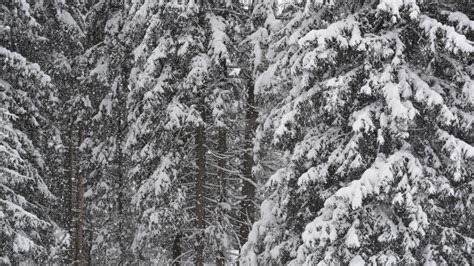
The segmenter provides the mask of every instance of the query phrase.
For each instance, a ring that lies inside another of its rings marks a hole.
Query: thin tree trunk
[[[218,168],[217,173],[219,182],[220,196],[219,201],[223,203],[226,199],[226,187],[225,172],[224,170],[226,166],[226,160],[225,155],[227,151],[227,136],[226,129],[224,128],[220,128],[218,134],[218,152],[220,157],[218,160],[217,165],[218,163]]]
[[[88,234],[87,247],[87,252],[86,254],[87,256],[85,261],[87,261],[87,265],[93,265],[92,260],[92,254],[91,254],[93,239],[93,228],[91,227],[90,226]]]
[[[175,237],[173,243],[172,253],[173,259],[173,266],[179,266],[182,264],[180,263],[181,259],[180,258],[182,254],[181,245],[181,237],[182,237],[180,233],[178,233]]]
[[[253,82],[249,82],[248,89],[245,135],[244,140],[244,149],[245,151],[243,165],[243,175],[245,179],[242,182],[242,188],[241,193],[244,198],[241,202],[241,211],[240,242],[242,246],[247,240],[251,225],[255,219],[255,208],[254,204],[255,194],[255,179],[252,173],[253,165],[254,167],[253,152],[253,143],[254,133],[256,129],[257,112],[255,107],[254,90]]]
[[[123,156],[123,152],[122,147],[124,142],[126,126],[126,121],[125,123],[126,115],[126,103],[125,96],[127,92],[128,86],[128,81],[129,69],[127,64],[129,60],[125,60],[122,64],[121,69],[123,76],[121,81],[120,100],[124,107],[119,110],[119,115],[117,127],[117,145],[118,145],[116,157],[116,165],[118,180],[118,195],[117,199],[119,231],[118,232],[117,239],[119,244],[121,257],[120,260],[121,263],[128,258],[128,251],[129,249],[126,245],[126,239],[124,239],[127,235],[128,232],[124,232],[125,226],[124,226],[126,214],[126,208],[124,208],[124,204],[126,193],[124,193],[126,188],[125,179],[124,169],[123,165],[125,161]]]
[[[225,174],[224,170],[226,166],[226,158],[224,157],[227,151],[227,143],[226,129],[222,127],[223,128],[219,128],[218,135],[218,147],[217,147],[219,155],[220,156],[217,163],[218,167],[217,174],[219,182],[219,187],[220,193],[219,202],[223,203],[226,199],[226,189]],[[218,256],[216,259],[216,266],[223,266],[225,263],[225,257],[223,247],[220,248],[222,249],[218,251]]]
[[[74,188],[74,153],[73,134],[73,130],[72,125],[70,125],[68,137],[68,152],[66,161],[67,175],[67,190],[66,203],[67,207],[66,212],[66,221],[65,221],[67,228],[69,231],[70,235],[74,235],[74,223],[75,219],[73,210],[74,200],[74,192],[73,194]],[[74,244],[71,250],[70,248],[69,259],[73,260],[76,253]]]
[[[73,190],[74,168],[73,170],[74,162],[74,154],[72,136],[72,129],[70,129],[69,134],[68,154],[67,161],[66,165],[68,174],[67,176],[68,180],[67,195],[67,223],[69,226],[72,224],[73,216]]]
[[[74,265],[84,265],[83,254],[82,250],[83,244],[83,239],[84,217],[83,218],[84,210],[84,195],[83,178],[82,174],[80,170],[80,165],[78,164],[76,165],[77,169],[76,171],[77,175],[77,200],[76,198],[77,204],[76,208],[77,214],[76,226],[75,239],[75,248]],[[83,134],[82,129],[79,129],[78,146],[79,147],[83,139]]]
[[[203,236],[205,224],[204,226],[205,209],[204,202],[204,190],[206,174],[206,147],[205,145],[206,141],[205,130],[204,125],[201,125],[196,128],[195,136],[196,148],[196,164],[198,168],[196,179],[196,219],[197,217],[196,227],[198,232],[198,236],[197,238],[198,244],[196,252],[196,266],[202,266],[204,261],[203,253],[204,249]]]
[[[118,145],[119,145],[116,164],[117,176],[118,187],[117,194],[117,205],[118,231],[116,236],[119,244],[120,252],[120,257],[119,261],[122,263],[127,257],[127,248],[125,245],[126,240],[124,238],[127,232],[124,232],[124,223],[126,222],[124,212],[124,207],[123,205],[125,184],[124,184],[123,161],[123,157],[122,146],[121,148],[123,137],[122,139],[123,133],[118,131]],[[121,120],[119,120],[118,127],[121,132],[122,125]]]

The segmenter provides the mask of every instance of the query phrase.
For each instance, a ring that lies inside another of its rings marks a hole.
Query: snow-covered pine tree
[[[29,9],[19,8],[26,13],[14,11],[10,13],[26,17],[24,22],[15,19],[11,16],[5,16],[6,20],[10,25],[9,37],[4,40],[9,40],[13,49],[26,57],[30,61],[38,63],[43,71],[51,77],[51,82],[55,88],[61,88],[54,93],[57,97],[54,104],[48,103],[48,108],[44,108],[42,115],[48,117],[49,122],[44,127],[40,143],[41,147],[37,146],[43,155],[45,166],[41,174],[44,178],[45,183],[52,192],[53,190],[58,199],[48,201],[49,215],[55,230],[56,244],[51,250],[49,261],[57,261],[63,263],[68,262],[66,251],[69,244],[70,236],[64,229],[70,228],[70,223],[72,219],[72,193],[70,181],[75,178],[74,173],[71,168],[75,167],[72,161],[71,150],[77,146],[77,142],[71,143],[69,139],[71,122],[68,115],[77,110],[70,106],[71,96],[75,94],[74,87],[76,80],[73,59],[82,51],[84,39],[84,25],[79,10],[80,5],[74,1],[16,1],[26,7],[29,2]],[[35,30],[33,37],[27,28],[32,25]]]
[[[61,246],[55,247],[53,255],[59,263],[67,263],[72,260],[70,251],[72,230],[74,226],[74,216],[76,208],[76,189],[75,182],[78,163],[75,157],[79,143],[75,129],[74,118],[76,113],[80,113],[84,106],[73,104],[76,97],[78,84],[77,80],[78,74],[75,67],[75,60],[83,51],[85,40],[85,27],[80,10],[81,5],[74,1],[45,1],[41,3],[35,3],[38,22],[42,24],[42,32],[47,41],[43,46],[43,56],[40,60],[40,64],[51,77],[54,85],[58,88],[57,93],[59,104],[55,109],[51,119],[56,127],[49,127],[48,138],[58,144],[45,151],[50,171],[46,175],[50,177],[44,181],[58,198],[52,207],[53,220],[68,231],[61,231],[60,238],[64,240]]]
[[[243,150],[241,170],[241,181],[240,222],[239,235],[240,245],[243,245],[247,240],[250,229],[255,220],[257,215],[256,211],[258,203],[257,190],[259,182],[256,177],[264,172],[263,162],[263,158],[256,157],[262,157],[263,153],[255,138],[259,114],[258,109],[259,104],[255,95],[255,83],[257,78],[265,67],[267,63],[265,55],[269,42],[269,33],[280,26],[280,22],[275,18],[277,5],[277,1],[269,0],[249,1],[251,2],[242,1],[242,5],[239,11],[242,13],[248,13],[248,17],[246,17],[239,36],[241,40],[237,58],[237,63],[240,67],[243,90],[243,107],[245,115],[242,117],[244,121],[243,137],[240,145]],[[258,151],[261,155],[257,155]]]
[[[37,141],[42,133],[47,121],[41,114],[40,110],[44,110],[44,102],[48,101],[50,86],[50,77],[43,73],[37,64],[32,64],[19,54],[11,51],[0,46],[2,75],[0,81],[2,109],[1,107],[0,127],[2,134],[0,140],[1,151],[0,155],[1,163],[0,174],[1,178],[0,189],[1,193],[0,202],[0,224],[2,229],[0,235],[2,242],[0,246],[1,256],[1,262],[7,264],[31,260],[40,262],[45,259],[53,240],[52,233],[52,227],[45,209],[46,200],[54,200],[53,196],[49,191],[40,174],[45,168],[43,155],[40,150]]]
[[[76,217],[84,222],[84,228],[82,233],[83,243],[77,244],[76,251],[80,250],[87,262],[93,264],[122,264],[134,261],[129,248],[133,239],[133,225],[132,211],[130,203],[133,186],[127,174],[128,161],[124,147],[128,129],[127,118],[127,100],[129,88],[129,79],[131,68],[131,55],[133,43],[133,29],[127,26],[131,23],[133,18],[128,15],[128,9],[123,6],[116,6],[110,1],[99,1],[90,7],[87,18],[89,47],[78,61],[81,66],[82,73],[80,91],[76,94],[77,98],[76,103],[83,106],[82,111],[75,121],[79,134],[84,136],[80,149],[81,155],[79,159],[81,169],[77,176],[86,178],[80,187],[81,180],[77,180],[78,184],[78,204],[81,200],[79,193],[83,188],[84,207],[82,211],[86,217]]]
[[[132,201],[139,211],[138,226],[132,248],[140,261],[159,263],[176,263],[183,258],[188,258],[195,250],[195,227],[194,202],[188,198],[194,191],[188,191],[188,187],[193,185],[196,171],[194,167],[193,128],[199,116],[198,112],[186,102],[197,99],[193,97],[179,99],[186,93],[193,93],[192,88],[183,89],[181,85],[190,71],[190,61],[193,55],[203,50],[200,44],[202,37],[197,19],[198,6],[193,3],[185,4],[172,1],[168,3],[161,3],[137,5],[138,15],[147,17],[150,21],[141,44],[134,50],[136,66],[132,72],[132,90],[129,98],[130,114],[130,131],[126,145],[130,151],[133,165],[129,175],[138,183],[139,187]]]
[[[186,45],[191,43],[193,38],[189,34],[183,33],[187,25],[186,11],[192,14],[193,10],[181,5],[174,1],[167,3],[142,3],[137,1],[134,8],[139,18],[150,21],[140,45],[134,50],[134,57],[135,66],[132,71],[130,96],[128,102],[130,113],[129,118],[130,128],[127,140],[127,149],[131,155],[132,167],[128,174],[137,182],[138,189],[133,198],[132,203],[136,206],[139,216],[137,220],[138,224],[132,248],[139,261],[147,263],[170,263],[179,258],[186,249],[181,243],[181,239],[184,235],[183,229],[188,227],[189,211],[184,208],[186,192],[182,183],[182,178],[192,180],[193,172],[190,168],[183,169],[182,164],[190,164],[189,157],[180,162],[179,158],[184,155],[181,150],[187,149],[183,142],[184,137],[188,136],[188,132],[179,133],[175,137],[167,128],[173,129],[171,120],[177,116],[178,107],[172,111],[171,100],[180,78],[173,79],[173,75],[183,76],[183,61],[172,62],[177,56],[178,44],[183,45],[185,52]],[[181,38],[181,43],[176,42],[176,38]],[[192,152],[190,146],[185,152]],[[169,112],[174,116],[167,118]],[[184,154],[192,158],[191,154]],[[192,51],[197,47],[191,47]]]
[[[469,265],[472,261],[472,221],[473,149],[473,86],[472,57],[474,50],[472,36],[472,23],[466,15],[415,1],[325,1],[308,1],[305,9],[294,14],[283,30],[274,35],[273,52],[268,54],[270,65],[260,77],[258,92],[281,101],[268,115],[261,127],[263,139],[269,138],[267,144],[285,151],[286,166],[277,171],[268,181],[268,197],[261,206],[261,218],[254,225],[248,241],[243,249],[244,261],[248,263],[310,265],[351,264],[406,264],[427,263]]]
[[[54,149],[58,140],[51,139],[56,129],[51,122],[51,111],[58,103],[55,87],[51,84],[51,79],[36,62],[40,62],[45,55],[42,49],[47,42],[42,33],[42,28],[33,13],[41,10],[42,6],[32,6],[26,1],[12,1],[0,4],[0,104],[0,240],[0,264],[5,265],[24,263],[38,263],[54,259],[49,257],[51,250],[56,244],[53,233],[54,225],[49,216],[49,207],[55,200],[44,181],[50,171],[48,159],[45,153],[48,149]]]
[[[58,138],[61,142],[58,149],[49,151],[48,156],[48,161],[54,164],[52,172],[47,175],[52,177],[47,183],[50,190],[54,192],[58,199],[55,216],[57,221],[60,222],[62,227],[69,228],[71,220],[71,214],[68,206],[70,197],[69,182],[71,178],[73,164],[70,163],[70,152],[69,146],[77,147],[77,143],[69,139],[72,123],[71,114],[78,111],[70,105],[72,96],[76,93],[77,73],[74,68],[74,61],[79,54],[83,51],[83,43],[85,42],[84,23],[79,12],[79,6],[70,2],[66,3],[51,1],[45,1],[41,12],[42,16],[37,19],[42,23],[43,33],[49,42],[43,47],[47,47],[47,51],[41,61],[41,65],[52,79],[52,81],[58,89],[57,94],[60,104],[53,114],[55,123],[59,129],[59,133],[49,135],[53,138]]]
[[[207,84],[207,90],[211,91],[207,97],[209,113],[207,124],[209,137],[207,142],[208,154],[206,161],[209,176],[206,186],[207,212],[206,221],[207,225],[205,230],[208,258],[208,262],[218,265],[224,265],[235,260],[236,254],[240,247],[238,236],[240,227],[240,208],[239,203],[241,199],[240,191],[241,183],[240,158],[243,151],[241,144],[244,125],[243,118],[244,83],[240,75],[242,69],[239,64],[239,51],[237,47],[241,41],[240,31],[245,13],[238,1],[217,1],[210,6],[211,12],[207,12],[206,16],[207,54],[210,59],[210,80]]]
[[[232,40],[227,34],[232,28],[235,17],[230,17],[229,12],[235,12],[223,3],[206,3],[199,5],[193,2],[181,3],[174,1],[152,7],[145,4],[140,9],[151,18],[142,42],[135,50],[136,67],[132,72],[132,89],[129,100],[131,127],[127,145],[132,154],[133,166],[130,172],[136,181],[142,183],[133,201],[142,212],[133,248],[141,259],[150,260],[159,256],[169,263],[193,260],[197,263],[214,262],[221,265],[230,258],[230,251],[238,249],[237,237],[238,224],[237,220],[239,179],[238,160],[231,157],[238,157],[235,136],[240,133],[233,128],[238,124],[239,96],[239,81],[231,77],[227,66],[232,64],[233,51],[229,47]]]

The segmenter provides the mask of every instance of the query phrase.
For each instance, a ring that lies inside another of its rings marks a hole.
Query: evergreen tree
[[[78,60],[82,74],[80,91],[76,94],[77,98],[76,103],[82,107],[76,121],[80,141],[80,175],[86,180],[78,180],[78,190],[82,189],[84,205],[81,207],[84,217],[77,216],[78,221],[83,224],[84,228],[78,235],[84,239],[77,244],[76,252],[85,253],[82,257],[92,264],[121,264],[131,262],[133,258],[129,252],[133,234],[133,223],[130,203],[133,184],[127,175],[128,162],[124,148],[128,130],[126,105],[129,87],[129,79],[131,68],[131,55],[134,35],[129,25],[132,23],[125,7],[111,2],[100,1],[91,6],[87,18],[89,47]],[[78,204],[81,197],[78,191]]]
[[[53,206],[52,218],[62,230],[58,237],[64,240],[62,244],[54,249],[54,255],[59,263],[69,263],[73,259],[70,250],[75,216],[77,208],[76,188],[75,183],[78,171],[77,148],[80,144],[77,135],[73,118],[75,113],[79,113],[83,106],[77,106],[74,102],[77,98],[73,96],[77,93],[77,83],[76,58],[83,52],[85,40],[85,27],[80,10],[80,5],[75,1],[44,1],[37,20],[42,24],[42,31],[47,41],[42,47],[42,56],[39,60],[42,67],[52,78],[52,83],[58,88],[57,93],[59,104],[54,107],[54,112],[51,117],[54,127],[49,128],[48,137],[58,143],[45,152],[49,167],[49,172],[44,174],[49,177],[45,180],[49,188],[58,197]]]
[[[188,65],[190,55],[186,54],[199,49],[193,41],[193,35],[199,31],[186,28],[196,22],[193,18],[197,7],[181,5],[176,2],[139,6],[135,8],[151,19],[141,44],[135,49],[135,58],[136,66],[132,72],[132,89],[129,100],[131,125],[127,144],[132,160],[131,177],[135,179],[139,186],[132,202],[139,212],[138,226],[132,248],[139,259],[148,262],[160,257],[163,261],[154,263],[169,263],[181,256],[181,252],[188,250],[182,243],[190,242],[181,240],[192,226],[190,210],[185,208],[187,193],[184,183],[190,183],[193,177],[192,160],[192,148],[190,144],[189,129],[179,130],[186,121],[182,118],[184,111],[180,108],[185,108],[173,97],[177,93],[179,84],[186,74],[184,67]]]
[[[233,26],[224,16],[229,10],[221,3],[204,3],[200,6],[192,2],[184,3],[171,2],[159,5],[151,14],[151,22],[141,43],[135,51],[137,67],[133,75],[134,84],[129,101],[132,121],[128,145],[133,154],[134,165],[131,171],[133,176],[144,177],[133,201],[141,211],[140,225],[133,246],[140,257],[148,258],[160,256],[165,260],[175,263],[182,260],[194,260],[196,264],[215,262],[220,265],[230,258],[232,250],[237,250],[237,225],[239,175],[238,160],[232,159],[232,155],[227,151],[239,142],[227,137],[239,133],[229,129],[238,124],[236,120],[240,106],[239,98],[233,99],[240,89],[238,83],[229,76],[227,66],[232,64],[232,52],[229,47],[232,41],[227,34]],[[222,14],[214,14],[212,10],[219,10]]]
[[[58,103],[56,90],[52,83],[50,78],[35,61],[40,61],[44,56],[41,49],[46,42],[42,35],[41,26],[35,17],[34,11],[42,6],[31,7],[25,0],[0,4],[2,17],[0,31],[2,38],[0,42],[0,133],[0,248],[0,263],[9,265],[27,262],[39,262],[54,259],[49,256],[56,243],[53,233],[55,229],[59,230],[50,218],[48,207],[57,200],[49,190],[45,182],[50,166],[46,156],[48,149],[54,149],[59,139],[50,138],[57,136],[51,120],[51,111]]]
[[[256,222],[243,250],[244,261],[251,265],[258,263],[270,263],[319,265],[372,263],[377,264],[397,264],[432,263],[469,265],[472,260],[472,201],[468,196],[472,191],[472,76],[471,71],[473,44],[467,37],[472,32],[471,23],[465,15],[419,4],[414,1],[381,1],[377,4],[339,1],[313,3],[309,1],[303,10],[295,13],[283,29],[294,29],[287,33],[283,30],[275,34],[275,45],[269,59],[270,65],[260,78],[259,93],[277,98],[277,103],[269,112],[261,128],[269,144],[285,152],[286,166],[277,171],[267,182],[269,197],[262,203],[260,220]]]

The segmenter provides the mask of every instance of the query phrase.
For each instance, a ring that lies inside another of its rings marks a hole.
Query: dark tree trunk
[[[117,126],[117,139],[118,147],[116,151],[116,159],[117,183],[118,195],[117,199],[118,225],[119,232],[117,236],[117,239],[119,243],[121,257],[120,260],[121,264],[125,262],[129,256],[129,247],[127,247],[127,231],[128,227],[123,224],[127,222],[127,209],[124,205],[126,195],[125,191],[127,188],[127,183],[125,177],[124,163],[125,163],[122,147],[125,138],[127,125],[126,120],[127,112],[126,107],[126,96],[129,84],[129,72],[130,74],[128,55],[123,62],[121,68],[122,76],[119,100],[124,107],[119,109],[119,116]],[[127,50],[126,54],[129,54]]]
[[[76,186],[77,184],[76,197],[77,195],[76,204],[76,211],[77,215],[76,220],[75,237],[75,241],[74,246],[75,244],[74,265],[84,265],[83,249],[83,241],[84,219],[84,184],[83,176],[80,170],[80,165],[78,164],[76,165],[77,171],[76,169],[77,177],[77,181]],[[83,134],[82,129],[79,129],[78,146],[79,147],[83,140]]]
[[[227,191],[225,178],[225,174],[224,170],[227,164],[227,159],[225,155],[227,151],[227,136],[225,128],[219,128],[218,135],[218,156],[219,156],[217,164],[218,164],[217,174],[219,183],[219,202],[223,203],[226,199],[226,191]],[[225,263],[225,256],[224,251],[222,246],[220,251],[219,249],[216,260],[216,266],[223,266]]]
[[[173,259],[173,266],[179,266],[182,264],[180,263],[181,259],[180,258],[182,254],[181,245],[181,237],[182,237],[180,233],[178,233],[175,237],[173,243],[172,253]]]
[[[75,146],[73,140],[73,128],[72,123],[69,127],[68,138],[68,152],[66,160],[67,177],[67,181],[66,210],[66,219],[65,223],[68,230],[71,236],[74,236],[75,230],[75,223],[74,202],[75,204],[74,195],[74,189],[75,167],[75,157],[74,159],[75,151]],[[75,245],[73,242],[69,250],[68,258],[69,262],[74,261],[76,252]]]
[[[68,153],[66,166],[67,170],[67,180],[68,184],[67,189],[67,214],[66,223],[68,227],[69,230],[71,230],[73,222],[74,217],[73,210],[73,206],[74,202],[73,197],[74,196],[73,192],[74,188],[73,189],[74,169],[74,147],[72,137],[73,133],[72,126],[70,126],[69,134]]]
[[[255,179],[252,173],[253,165],[254,167],[253,152],[253,145],[254,133],[256,129],[256,123],[258,114],[255,107],[254,90],[253,82],[249,82],[246,112],[246,123],[244,141],[244,149],[245,151],[243,165],[243,176],[241,193],[243,198],[241,202],[241,210],[240,242],[242,246],[247,240],[251,225],[252,225],[255,219],[255,208],[254,204],[255,194]]]
[[[227,136],[226,129],[224,128],[220,128],[218,134],[218,148],[217,146],[219,158],[217,163],[218,165],[217,174],[219,182],[219,201],[223,203],[226,199],[226,184],[224,168],[225,170],[227,163],[226,151],[227,153]]]
[[[195,200],[196,208],[196,228],[198,232],[197,242],[196,257],[196,266],[202,266],[204,262],[204,258],[203,253],[204,250],[203,235],[205,225],[204,223],[205,213],[204,190],[206,175],[206,142],[205,129],[204,125],[201,125],[196,128],[195,136],[196,148],[196,163],[197,167],[196,186],[196,202]]]

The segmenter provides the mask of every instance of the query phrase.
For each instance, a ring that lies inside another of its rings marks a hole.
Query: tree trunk
[[[196,164],[198,169],[196,179],[196,217],[197,219],[196,224],[196,228],[198,232],[197,243],[198,244],[196,252],[196,266],[202,266],[204,261],[203,253],[204,249],[203,236],[205,224],[204,223],[205,212],[204,199],[204,190],[206,174],[206,142],[205,129],[204,125],[201,125],[196,128],[195,136],[196,148]]]
[[[182,264],[180,263],[181,259],[180,258],[182,254],[181,245],[181,235],[179,232],[175,237],[173,243],[172,253],[173,259],[173,266],[179,266]]]
[[[217,174],[219,182],[220,196],[219,201],[223,203],[226,199],[226,187],[225,174],[224,170],[226,166],[227,159],[225,155],[227,151],[227,136],[226,129],[224,128],[220,128],[218,134],[218,148],[217,146],[219,156],[218,163],[217,161],[218,167]]]
[[[78,164],[76,165],[77,169],[76,171],[77,175],[77,200],[76,198],[77,204],[76,208],[77,216],[76,221],[75,243],[75,248],[74,265],[84,265],[82,246],[83,248],[83,239],[84,217],[84,195],[83,178],[82,174],[80,170],[80,165]],[[78,146],[79,147],[83,140],[83,134],[82,129],[79,129]]]
[[[73,132],[73,128],[72,123],[69,127],[68,138],[68,149],[66,161],[65,166],[67,170],[67,181],[66,210],[66,215],[65,224],[68,231],[71,236],[75,235],[74,234],[75,228],[74,199],[74,173],[75,175],[74,168],[74,153]],[[76,252],[75,245],[71,245],[68,254],[68,260],[74,261]]]
[[[219,202],[221,203],[226,200],[226,189],[225,174],[224,170],[226,166],[226,160],[225,155],[227,151],[227,147],[226,142],[227,141],[226,130],[225,128],[221,127],[218,132],[218,148],[217,146],[219,156],[217,164],[218,164],[217,174],[219,182]],[[223,266],[225,263],[225,254],[222,246],[220,251],[219,249],[216,260],[216,266]]]
[[[124,191],[125,189],[124,179],[123,160],[122,142],[123,138],[123,134],[121,128],[122,127],[121,118],[119,118],[118,126],[119,130],[117,140],[118,145],[117,152],[116,156],[117,156],[116,164],[117,178],[117,215],[118,221],[116,221],[118,224],[118,231],[116,237],[120,250],[120,264],[122,264],[127,257],[127,253],[129,248],[126,247],[126,241],[125,237],[128,232],[124,232],[125,228],[126,229],[124,225],[126,216],[124,213],[124,207],[123,203],[125,195]]]
[[[243,199],[240,204],[241,209],[240,244],[243,245],[247,240],[250,229],[250,227],[253,223],[255,219],[255,208],[254,204],[255,194],[255,179],[252,173],[252,169],[254,165],[253,154],[253,143],[254,133],[256,129],[257,112],[255,107],[254,90],[253,82],[249,82],[246,113],[246,123],[244,141],[244,149],[245,151],[243,165],[243,172],[242,189],[241,191]]]
[[[93,228],[91,227],[89,227],[88,235],[88,239],[86,241],[87,245],[86,253],[86,257],[85,261],[87,262],[87,265],[93,265],[92,255],[91,250],[92,252],[92,244],[94,239]]]
[[[71,230],[73,226],[72,227],[74,217],[73,212],[73,205],[74,201],[73,199],[74,193],[73,195],[74,164],[74,148],[72,136],[73,134],[72,126],[70,126],[69,134],[68,153],[67,161],[66,165],[67,171],[67,180],[68,184],[67,189],[67,219],[66,223],[68,227],[69,230]]]
[[[119,92],[120,94],[119,99],[123,107],[119,109],[119,115],[117,127],[117,145],[118,147],[116,151],[116,164],[118,188],[117,196],[118,226],[118,232],[117,239],[119,244],[121,257],[120,259],[121,265],[129,257],[128,254],[129,247],[127,247],[127,233],[128,228],[123,224],[127,221],[126,219],[127,209],[124,205],[126,195],[125,191],[127,187],[125,176],[125,171],[123,166],[125,162],[124,157],[123,150],[122,150],[126,132],[126,119],[127,115],[126,104],[126,94],[129,86],[128,81],[129,73],[130,71],[128,65],[128,56],[123,62],[121,68],[122,74],[121,87]]]

